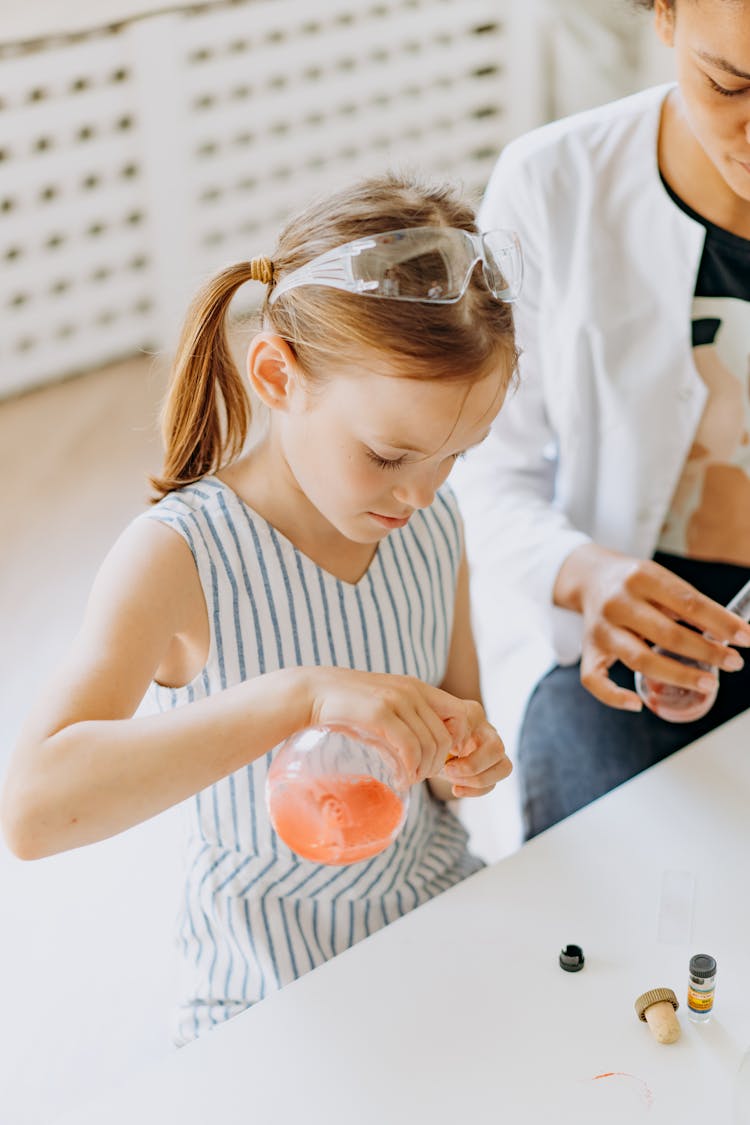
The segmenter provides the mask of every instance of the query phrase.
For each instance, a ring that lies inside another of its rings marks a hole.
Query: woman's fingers
[[[612,666],[618,660],[634,672],[701,693],[711,691],[715,686],[713,674],[690,663],[694,661],[726,671],[738,671],[743,665],[742,655],[725,643],[750,645],[750,626],[664,567],[650,560],[640,561],[613,556],[602,562],[583,602],[585,631],[581,662],[581,682],[601,703],[621,709],[640,710],[642,705],[636,693],[613,683],[608,675]]]
[[[629,710],[642,710],[642,703],[636,692],[618,686],[609,677],[609,670],[616,659],[633,671],[658,681],[669,683],[702,693],[712,691],[715,686],[714,673],[679,662],[653,648],[632,633],[622,629],[609,629],[606,645],[600,646],[589,638],[584,643],[581,661],[581,682],[588,691],[606,705]]]
[[[582,685],[596,698],[605,705],[619,709],[634,711],[642,711],[643,704],[637,693],[619,686],[609,677],[609,670],[617,658],[606,650],[600,648],[590,640],[585,640],[581,656],[580,677]]]
[[[701,632],[705,632],[722,642],[750,647],[750,625],[664,567],[652,562],[645,562],[631,572],[625,583],[625,590],[637,599],[646,601],[656,606],[662,605],[679,620],[685,622]],[[663,643],[657,638],[651,637],[657,643]]]
[[[727,671],[738,671],[744,664],[742,656],[735,650],[715,640],[680,623],[669,608],[643,601],[624,602],[620,611],[614,606],[608,621],[664,649]]]

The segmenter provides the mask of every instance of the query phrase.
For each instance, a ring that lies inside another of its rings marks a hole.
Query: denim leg
[[[750,703],[750,653],[747,666],[739,673],[722,673],[718,697],[710,713],[693,723],[677,724],[664,721],[645,708],[639,713],[616,710],[599,702],[580,684],[580,665],[557,666],[540,681],[529,701],[520,732],[517,754],[525,838],[529,839],[650,766],[658,762],[745,709]],[[609,673],[620,686],[633,688],[633,674],[619,663]]]

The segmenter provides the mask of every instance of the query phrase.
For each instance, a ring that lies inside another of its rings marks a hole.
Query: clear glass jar
[[[323,864],[343,865],[370,858],[389,846],[401,830],[408,812],[409,792],[401,780],[399,765],[390,748],[348,728],[323,726],[302,729],[276,748],[266,783],[266,802],[272,824],[280,837],[300,857]]]
[[[715,685],[712,691],[706,693],[657,680],[643,675],[639,672],[635,672],[635,689],[648,708],[661,718],[673,722],[691,722],[703,717],[711,709],[717,696],[719,683],[717,669],[709,665],[655,646],[653,651],[666,656],[680,663],[714,675]]]

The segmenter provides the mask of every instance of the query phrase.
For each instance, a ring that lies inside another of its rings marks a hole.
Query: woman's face
[[[675,49],[677,75],[687,124],[698,144],[729,188],[743,200],[750,202],[750,2],[746,0],[675,0],[673,5],[664,0],[655,0],[656,29],[662,41]]]

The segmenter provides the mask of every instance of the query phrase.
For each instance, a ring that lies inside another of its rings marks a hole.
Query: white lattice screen
[[[271,250],[277,228],[290,212],[311,198],[362,174],[402,165],[461,180],[468,192],[478,193],[503,142],[511,135],[507,112],[514,59],[520,50],[508,0],[243,0],[157,16],[76,38],[4,52],[0,62],[0,396],[145,348],[169,346],[197,281],[225,263]],[[515,115],[512,132],[534,122],[534,107],[526,101],[527,122]]]

